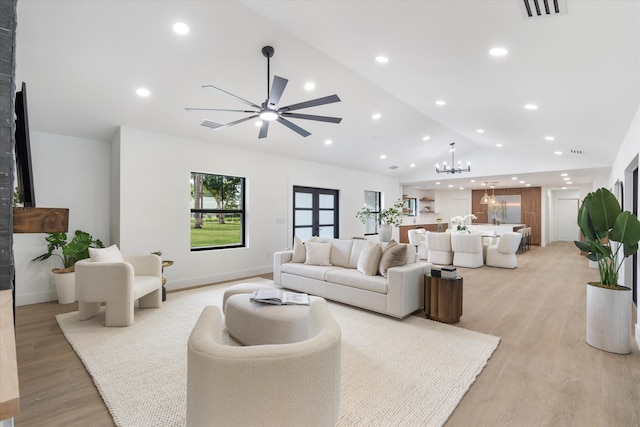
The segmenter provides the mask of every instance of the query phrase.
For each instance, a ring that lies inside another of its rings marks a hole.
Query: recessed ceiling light
[[[386,159],[387,156],[385,154],[381,154],[383,155],[380,155],[380,159]]]
[[[372,119],[375,120],[377,120],[381,118],[381,114],[379,113],[375,113],[372,115]]]
[[[562,173],[561,176],[563,177],[568,176],[568,173]]]
[[[487,184],[488,183],[484,182],[480,184],[483,186],[486,186]]]
[[[448,187],[451,188],[454,186],[451,184],[449,184]]]
[[[530,187],[531,185],[532,184],[527,184],[529,183],[525,184],[526,187]]]
[[[330,145],[332,144],[332,140],[330,139],[328,139],[324,141],[325,146],[326,145]]]
[[[441,183],[440,182],[436,182],[436,185],[440,185]]]
[[[555,137],[551,136],[545,136],[545,138],[544,139],[548,141],[554,141],[555,139]]]
[[[501,144],[496,144],[496,147],[500,148],[504,146]]]
[[[564,177],[563,180],[568,181],[570,180],[570,177]]]
[[[385,64],[389,62],[389,61],[388,57],[380,55],[375,58],[375,59],[378,63],[382,63]]]
[[[421,139],[424,141],[426,141],[430,139],[430,136],[426,135],[428,136],[425,136]]]
[[[416,166],[415,163],[413,163],[409,165],[410,168],[414,168]]]
[[[304,86],[304,89],[308,91],[314,90],[315,88],[315,83],[311,82],[307,82]]]
[[[475,179],[471,179],[470,182],[474,183],[477,181]]]
[[[173,24],[173,28],[174,32],[180,35],[185,35],[189,33],[189,27],[185,24],[180,22]]]
[[[524,181],[519,181],[520,184],[524,184],[526,182]]]
[[[517,177],[513,177],[510,179],[514,180],[517,180]]]
[[[561,187],[562,190],[566,190],[568,188],[566,187]]]
[[[538,106],[534,104],[528,104],[524,105],[524,108],[528,110],[537,110],[538,108]]]
[[[482,129],[476,129],[476,132],[479,133],[483,133],[486,132]]]
[[[568,181],[565,183],[570,185],[573,183],[570,181]]]
[[[504,56],[508,54],[508,50],[505,48],[500,47],[497,47],[490,49],[489,54],[493,56],[499,57]]]
[[[148,89],[144,88],[138,88],[136,91],[137,96],[146,97],[150,96],[150,92]]]
[[[442,100],[438,100],[434,103],[436,103],[436,105],[442,106],[446,105],[446,102]]]
[[[459,187],[460,190],[464,190],[464,187]]]
[[[554,151],[554,154],[557,155],[561,155],[564,154],[560,151]]]

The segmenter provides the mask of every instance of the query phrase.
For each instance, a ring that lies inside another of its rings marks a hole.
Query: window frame
[[[375,202],[376,206],[374,208],[370,208],[371,214],[374,219],[373,223],[374,225],[374,232],[370,233],[366,233],[366,223],[364,236],[370,236],[379,234],[380,220],[380,213],[382,209],[382,192],[378,191],[370,190],[364,190],[364,203],[367,208],[367,197],[368,193],[375,196]]]
[[[240,242],[238,243],[210,246],[201,246],[193,247],[192,244],[191,234],[190,235],[190,252],[197,252],[211,250],[218,250],[238,248],[242,248],[246,247],[246,185],[247,179],[244,177],[225,174],[200,172],[191,171],[189,179],[193,179],[194,174],[207,175],[228,178],[240,179],[240,187],[239,208],[235,209],[190,208],[190,216],[197,213],[206,214],[230,214],[239,215],[240,221]],[[191,218],[190,219],[190,233],[191,233]],[[192,195],[189,200],[194,200]],[[190,185],[190,192],[192,187]]]

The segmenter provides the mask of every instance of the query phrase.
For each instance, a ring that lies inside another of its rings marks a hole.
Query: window
[[[371,191],[365,190],[364,195],[364,207],[369,209],[372,214],[365,222],[365,235],[372,235],[378,233],[379,220],[379,216],[381,208],[381,192]]]
[[[192,172],[190,182],[191,200],[190,239],[192,251],[238,247],[245,247],[245,178]]]

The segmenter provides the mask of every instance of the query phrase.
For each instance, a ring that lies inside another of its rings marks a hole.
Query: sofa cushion
[[[94,262],[122,262],[123,258],[117,246],[115,244],[105,248],[88,248],[89,250],[90,260]]]
[[[350,256],[352,251],[353,244],[353,240],[347,239],[331,239],[330,242],[331,245],[330,260],[331,265],[345,267],[349,267]]]
[[[378,272],[384,277],[388,276],[387,275],[387,270],[392,267],[400,266],[405,265],[406,261],[407,251],[407,246],[395,244],[396,245],[388,245],[386,249],[382,253],[379,264]]]
[[[354,269],[337,269],[326,272],[326,281],[337,284],[365,290],[383,294],[387,294],[387,280],[381,276],[367,276]]]
[[[362,239],[357,239],[353,241],[352,251],[349,262],[349,268],[357,269],[357,265],[362,249],[368,245],[369,241]]]
[[[357,265],[357,271],[368,276],[373,276],[377,274],[378,270],[379,263],[382,253],[381,249],[379,245],[372,242],[370,242],[360,253]]]
[[[291,262],[300,263],[304,263],[306,259],[306,248],[302,240],[298,236],[294,236],[293,251],[292,258]]]
[[[312,242],[308,241],[305,245],[306,249],[306,258],[304,262],[305,264],[312,265],[328,266],[331,265],[330,260],[331,244],[323,242]]]
[[[326,273],[329,271],[342,269],[342,267],[330,266],[317,266],[299,263],[288,262],[281,265],[281,272],[291,274],[308,278],[320,280],[324,281]]]

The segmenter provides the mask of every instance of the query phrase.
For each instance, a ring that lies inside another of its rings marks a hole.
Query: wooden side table
[[[162,302],[166,301],[166,289],[165,287],[166,283],[166,279],[163,274],[162,277]],[[170,260],[162,260],[162,272],[164,272],[164,268],[168,268],[174,264],[174,261]]]
[[[432,277],[425,275],[424,286],[425,286],[424,293],[425,300],[424,305],[426,316],[430,319],[450,324],[459,322],[462,315],[463,293],[463,277],[454,278],[442,278]]]

